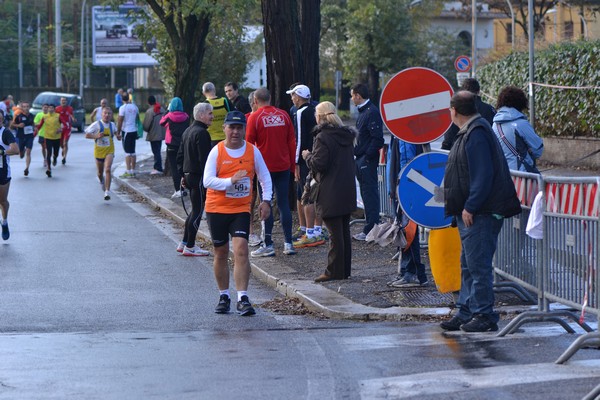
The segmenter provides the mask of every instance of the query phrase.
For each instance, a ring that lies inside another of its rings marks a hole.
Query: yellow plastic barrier
[[[457,228],[450,227],[442,229],[432,229],[429,233],[429,256],[431,269],[437,288],[440,293],[446,293],[460,290],[461,282],[460,257],[461,249],[461,243],[459,233]]]

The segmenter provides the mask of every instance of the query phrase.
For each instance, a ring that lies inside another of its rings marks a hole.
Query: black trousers
[[[198,174],[185,174],[186,184],[190,194],[190,198],[192,209],[186,219],[183,240],[188,248],[193,248],[195,245],[196,236],[200,225],[205,199],[205,190],[202,185],[202,176]]]
[[[330,218],[322,218],[329,231],[330,235],[330,246],[328,254],[328,261],[326,274],[336,279],[347,279],[351,274],[352,255],[350,227],[350,220],[351,214]]]
[[[180,191],[181,177],[178,172],[177,165],[177,159],[178,147],[167,145],[167,151],[166,153],[169,164],[175,190],[176,191]]]

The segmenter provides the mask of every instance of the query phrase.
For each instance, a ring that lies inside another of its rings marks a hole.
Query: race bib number
[[[34,129],[33,126],[25,126],[24,129],[24,134],[29,135],[33,134],[34,133]]]
[[[240,180],[234,184],[226,190],[226,197],[231,198],[239,198],[248,197],[250,194],[251,182],[249,177],[245,177]]]
[[[110,146],[110,143],[109,136],[103,136],[103,137],[96,139],[96,142],[97,146],[102,147],[106,147]]]

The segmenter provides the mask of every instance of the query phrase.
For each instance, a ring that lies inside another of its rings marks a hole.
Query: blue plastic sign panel
[[[429,152],[417,156],[401,170],[399,179],[398,192],[398,197],[402,209],[407,216],[417,224],[431,229],[442,228],[450,226],[452,217],[445,217],[444,211],[443,188],[445,169],[448,158],[447,153]]]
[[[471,68],[471,61],[469,57],[462,55],[464,56],[459,56],[455,61],[455,67],[458,73],[459,72],[469,72]]]

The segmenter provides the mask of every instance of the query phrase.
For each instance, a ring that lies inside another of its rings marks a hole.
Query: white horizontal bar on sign
[[[450,91],[444,91],[427,95],[388,103],[384,104],[385,118],[388,121],[399,119],[416,115],[424,114],[449,108],[451,96]]]

